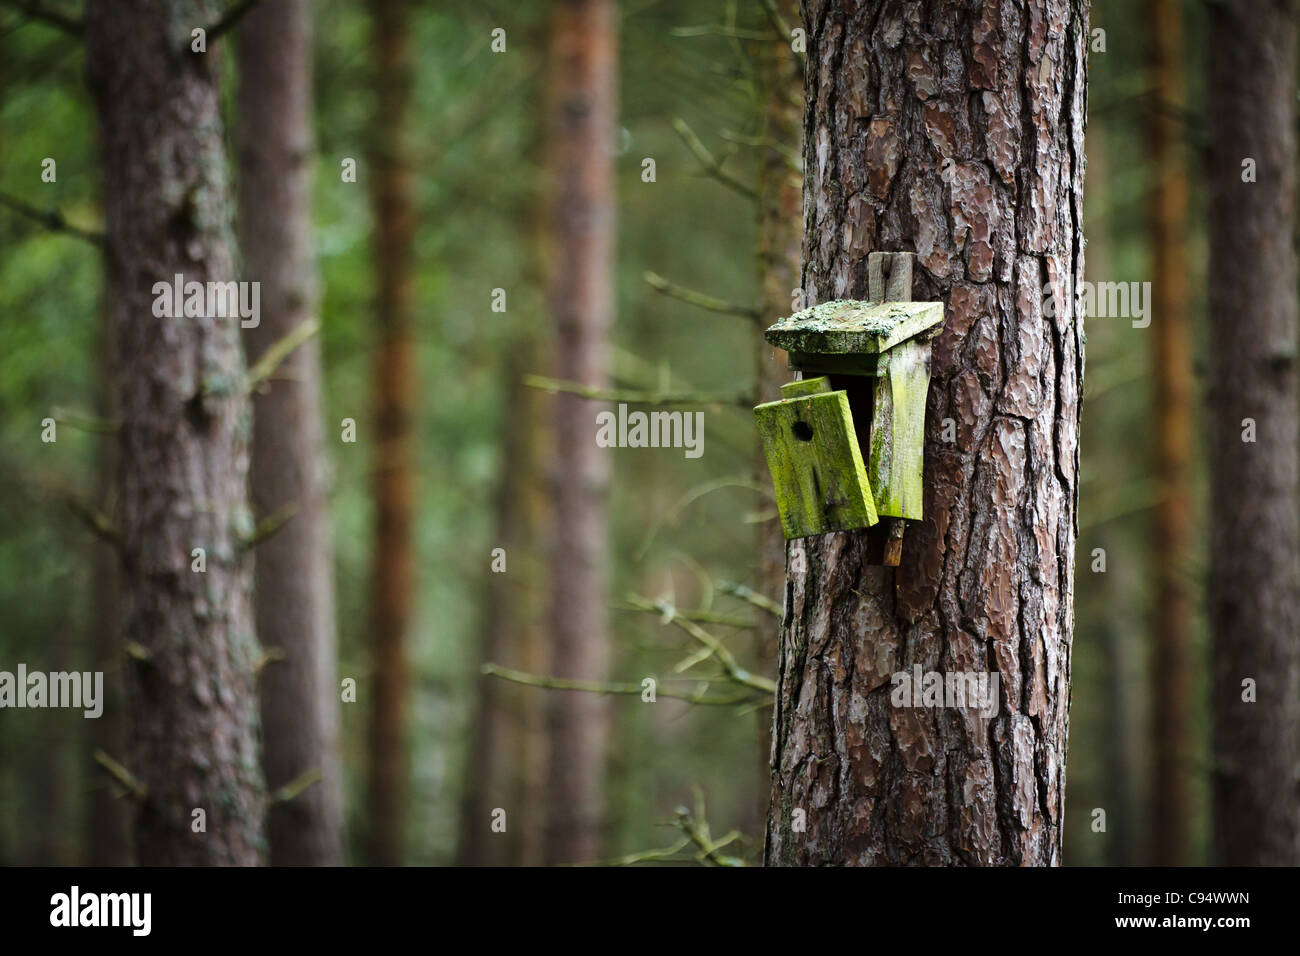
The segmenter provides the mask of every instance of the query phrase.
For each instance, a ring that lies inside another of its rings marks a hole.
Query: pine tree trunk
[[[1300,429],[1297,382],[1297,268],[1294,245],[1296,187],[1295,78],[1296,29],[1294,4],[1280,0],[1225,0],[1210,7],[1209,36],[1214,37],[1207,78],[1210,137],[1210,374],[1211,554],[1209,579],[1212,640],[1211,704],[1213,725],[1213,839],[1215,862],[1220,865],[1296,865],[1300,860],[1298,845],[1297,755],[1300,744],[1300,533]],[[1246,702],[1245,680],[1255,681],[1256,702]],[[1255,442],[1245,442],[1246,418],[1254,421]],[[1248,158],[1255,165],[1253,178],[1243,165]]]
[[[256,549],[254,606],[259,637],[264,646],[281,650],[285,657],[267,667],[262,675],[263,769],[272,791],[318,769],[323,778],[268,814],[270,858],[274,865],[339,865],[342,853],[342,805],[337,757],[339,697],[335,677],[335,632],[332,578],[332,546],[326,500],[319,348],[315,337],[292,352],[255,397],[251,476],[252,504],[258,521],[292,508],[292,518]],[[238,62],[239,224],[247,280],[261,282],[261,324],[244,332],[248,361],[254,364],[270,346],[315,316],[316,304],[311,228],[312,88],[311,33],[307,0],[281,0],[252,9],[240,24],[237,39]]]
[[[935,344],[926,424],[924,521],[909,522],[898,569],[866,565],[866,533],[831,534],[791,544],[774,734],[774,775],[766,851],[768,864],[1046,865],[1059,863],[1070,667],[1083,329],[1068,293],[1082,280],[1081,216],[1087,7],[1079,0],[961,2],[844,4],[810,0],[803,6],[809,47],[806,88],[803,288],[809,305],[837,298],[866,298],[868,251],[913,251],[918,255],[913,299],[944,301],[947,325]],[[994,671],[1000,680],[999,712],[989,720],[970,709],[916,709],[891,706],[891,677],[915,665],[926,671]],[[955,420],[956,443],[941,441],[943,418]],[[1058,309],[1045,309],[1042,291],[1050,282]]]
[[[556,368],[558,377],[600,387],[607,381],[613,312],[614,194],[612,155],[615,122],[616,24],[613,0],[557,0],[552,11],[550,144],[553,193],[554,258],[549,294],[556,325]],[[611,459],[594,441],[596,406],[572,394],[555,398],[554,547],[551,570],[551,672],[559,677],[603,679],[608,668],[606,499]],[[556,693],[549,699],[548,734],[550,744],[545,861],[552,864],[593,859],[600,851],[605,754],[609,725],[609,700],[593,694]]]
[[[219,52],[190,53],[190,30],[216,21],[218,5],[198,0],[140,0],[129,5],[98,0],[86,10],[87,71],[99,113],[106,182],[107,294],[110,307],[120,444],[118,526],[121,531],[123,638],[142,649],[127,661],[130,748],[126,763],[145,788],[135,823],[136,858],[141,865],[257,864],[262,859],[264,798],[258,742],[257,647],[251,601],[252,569],[240,541],[251,525],[247,494],[249,403],[245,395],[239,317],[157,317],[153,285],[183,273],[186,283],[236,280],[229,191],[216,70]],[[192,571],[192,551],[205,551],[206,572]],[[196,833],[195,809],[203,809],[206,829]]]
[[[1189,763],[1192,758],[1191,727],[1192,678],[1190,652],[1191,613],[1187,566],[1192,517],[1190,489],[1192,377],[1187,290],[1186,216],[1187,186],[1181,151],[1182,118],[1175,112],[1185,108],[1182,77],[1183,37],[1180,0],[1148,0],[1146,14],[1152,96],[1146,121],[1150,182],[1150,236],[1152,263],[1152,377],[1155,385],[1156,471],[1162,494],[1154,513],[1155,649],[1153,661],[1154,772],[1150,813],[1153,835],[1153,863],[1164,866],[1186,865],[1190,835]]]
[[[400,865],[407,806],[406,722],[409,681],[406,636],[414,607],[413,557],[415,364],[412,328],[414,305],[414,183],[410,155],[410,107],[414,76],[409,3],[404,0],[370,0],[374,19],[373,62],[378,81],[372,156],[368,173],[374,201],[375,266],[378,282],[376,367],[375,372],[375,487],[376,528],[372,575],[371,639],[373,643],[368,808],[368,860],[375,865]]]

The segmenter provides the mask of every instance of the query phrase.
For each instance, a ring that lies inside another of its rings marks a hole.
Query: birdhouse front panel
[[[845,391],[831,391],[827,378],[795,382],[783,388],[784,399],[755,407],[757,425],[773,481],[784,535],[788,539],[871,526],[879,521]]]

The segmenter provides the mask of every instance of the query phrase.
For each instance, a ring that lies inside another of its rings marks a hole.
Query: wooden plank
[[[754,412],[773,482],[784,535],[788,539],[867,527],[879,521],[844,390],[821,393],[759,405]]]
[[[765,339],[773,345],[791,352],[823,355],[874,354],[882,352],[943,323],[943,305],[939,302],[893,302],[869,303],[850,300],[837,300],[804,310],[773,325],[765,333]]]
[[[788,399],[832,391],[829,378],[823,377],[807,378],[781,385],[781,391],[783,398]]]
[[[876,252],[868,254],[868,289],[869,301],[877,303],[884,302],[899,302],[911,299],[912,293],[913,266],[916,253],[895,252],[897,253]]]
[[[895,347],[890,353],[890,362],[886,374],[876,379],[870,441],[868,474],[879,515],[918,520],[922,517],[924,420],[930,373],[930,344],[928,340],[914,340]]]

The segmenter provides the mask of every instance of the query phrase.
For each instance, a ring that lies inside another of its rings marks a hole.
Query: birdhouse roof
[[[867,354],[883,352],[943,323],[943,306],[941,302],[893,302],[873,303],[850,300],[836,300],[811,307],[779,321],[766,330],[765,337],[770,344],[792,352],[822,354]]]

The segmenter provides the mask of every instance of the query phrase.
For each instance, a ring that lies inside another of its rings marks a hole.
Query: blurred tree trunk
[[[142,0],[128,5],[97,0],[86,9],[87,76],[99,110],[106,185],[107,297],[111,311],[116,400],[120,417],[119,510],[123,638],[140,647],[127,666],[130,748],[125,762],[144,787],[135,826],[137,861],[143,865],[250,865],[262,861],[264,794],[259,762],[256,663],[259,654],[251,603],[252,570],[240,540],[252,524],[247,502],[249,403],[245,395],[239,317],[157,317],[153,285],[183,273],[186,282],[236,280],[229,191],[216,70],[217,53],[190,53],[190,26],[212,24],[220,11],[216,4],[199,0]],[[195,548],[205,550],[206,572],[192,571]],[[204,810],[206,832],[192,831],[193,810]]]
[[[1212,634],[1211,706],[1213,717],[1213,846],[1217,865],[1297,865],[1298,851],[1297,755],[1300,744],[1300,537],[1300,429],[1297,382],[1297,267],[1293,244],[1296,201],[1295,6],[1285,0],[1225,0],[1209,7],[1208,109],[1210,142],[1210,412],[1211,516],[1210,615]],[[1244,701],[1246,679],[1256,682],[1257,702]],[[1246,418],[1254,422],[1255,441],[1245,441]]]
[[[496,504],[496,526],[491,546],[505,550],[506,570],[488,572],[479,658],[536,673],[545,670],[545,661],[538,660],[539,614],[536,597],[541,589],[541,564],[533,556],[540,542],[540,438],[545,434],[540,391],[522,386],[522,376],[539,367],[540,350],[536,336],[520,331],[510,347],[505,369],[502,458]],[[530,786],[536,746],[534,730],[539,719],[541,694],[491,677],[480,677],[467,757],[458,865],[505,865],[537,862],[536,853],[529,851],[527,836],[538,829],[532,818],[540,799]],[[508,810],[508,825],[505,835],[491,832],[492,811],[498,807]]]
[[[98,539],[93,544],[92,571],[93,619],[91,623],[92,670],[104,672],[104,698],[102,716],[90,722],[89,743],[91,751],[100,750],[111,755],[123,754],[126,737],[123,708],[123,670],[126,660],[120,636],[121,612],[118,554],[111,543]],[[92,784],[88,802],[88,828],[89,864],[93,866],[125,866],[131,863],[129,802],[114,796],[106,777],[99,775]],[[105,296],[101,319],[96,366],[97,415],[104,420],[118,419],[113,383],[111,310]],[[105,514],[114,514],[119,460],[117,434],[98,436],[96,468],[101,488],[100,511]],[[87,760],[87,766],[94,766],[92,757]]]
[[[406,728],[409,682],[406,636],[414,606],[413,557],[415,364],[412,328],[414,305],[414,186],[410,152],[410,108],[414,79],[410,14],[413,8],[406,0],[370,0],[374,19],[373,66],[377,76],[377,97],[369,176],[373,192],[376,270],[378,286],[375,392],[375,488],[376,530],[372,574],[372,709],[369,740],[368,859],[374,865],[400,865],[407,808],[408,770],[406,752]]]
[[[613,0],[557,0],[552,11],[549,142],[553,195],[554,260],[550,280],[550,307],[556,323],[556,367],[558,377],[600,387],[607,383],[613,310],[614,216],[613,148],[615,127],[616,19]],[[610,657],[607,634],[607,494],[610,454],[595,444],[595,407],[580,397],[564,394],[555,397],[554,546],[551,568],[551,672],[563,678],[604,679]],[[558,692],[549,698],[548,735],[550,744],[545,861],[550,864],[593,859],[601,848],[605,752],[609,729],[609,700],[599,695]]]
[[[914,300],[944,300],[947,325],[933,347],[934,376],[927,410],[924,521],[909,522],[899,569],[867,565],[867,533],[830,534],[790,544],[807,569],[788,573],[775,726],[773,786],[765,858],[769,864],[1047,865],[1059,864],[1072,626],[1082,331],[1070,293],[1083,277],[1081,220],[1087,5],[1079,0],[1045,0],[1025,7],[1014,0],[847,7],[831,0],[808,0],[804,7],[808,44],[806,97],[804,290],[809,303],[867,296],[866,259],[870,250],[917,252]],[[899,709],[891,706],[891,676],[915,665],[927,671],[997,672],[1001,688],[998,715],[987,719],[972,709]],[[940,440],[943,418],[955,421],[956,443]],[[1050,284],[1056,309],[1045,309],[1043,290]]]
[[[1094,743],[1100,753],[1100,799],[1108,814],[1104,866],[1129,866],[1144,858],[1143,840],[1149,828],[1143,821],[1135,783],[1143,778],[1151,762],[1143,759],[1140,751],[1150,740],[1131,731],[1140,724],[1142,682],[1137,679],[1143,647],[1127,631],[1130,599],[1124,589],[1129,580],[1108,573],[1093,579],[1101,641],[1096,654],[1101,692],[1096,703],[1101,733]],[[1087,132],[1087,164],[1084,219],[1087,226],[1086,277],[1094,283],[1113,280],[1112,231],[1114,208],[1109,138],[1106,124],[1095,120]],[[1090,413],[1089,427],[1085,429],[1080,455],[1090,462],[1092,474],[1121,474],[1128,450],[1112,438],[1118,434],[1130,405],[1103,397]],[[1094,540],[1109,553],[1120,544],[1120,530],[1112,524],[1099,531]],[[1099,338],[1125,332],[1113,326],[1096,330]],[[1081,555],[1090,564],[1092,540]],[[1072,767],[1066,769],[1071,782],[1078,780]],[[1079,508],[1087,512],[1086,495]],[[1072,764],[1079,750],[1070,751]],[[1080,619],[1087,620],[1087,612],[1080,612]],[[1100,26],[1093,16],[1091,28]]]
[[[802,76],[800,65],[788,41],[775,39],[760,43],[755,55],[755,72],[762,112],[762,140],[757,185],[759,305],[759,331],[791,313],[795,289],[799,286],[802,238],[802,173],[793,164],[801,150],[803,129]],[[778,603],[785,587],[785,539],[775,514],[771,520],[756,524],[759,561],[759,592]],[[787,367],[786,353],[769,345],[757,334],[756,376],[758,403],[780,399],[780,386],[792,377]],[[759,710],[759,763],[758,814],[752,833],[766,816],[770,785],[772,710],[766,707]],[[774,616],[762,614],[756,634],[756,670],[769,675],[776,671],[781,623]],[[793,25],[799,21],[796,0],[779,0],[777,10],[786,23]],[[755,444],[755,473],[765,482],[768,466],[761,444]]]
[[[1146,122],[1150,191],[1149,236],[1152,267],[1153,319],[1152,377],[1155,385],[1156,471],[1162,494],[1154,512],[1153,568],[1155,609],[1152,700],[1154,766],[1149,817],[1153,835],[1153,864],[1164,866],[1186,865],[1190,834],[1190,802],[1188,764],[1191,757],[1191,604],[1186,581],[1192,514],[1190,483],[1192,378],[1187,288],[1187,182],[1183,164],[1181,111],[1185,106],[1182,60],[1184,49],[1180,0],[1147,0],[1146,10],[1150,99]]]
[[[283,651],[283,659],[268,666],[262,676],[263,769],[272,791],[318,769],[322,779],[267,814],[272,865],[339,865],[342,861],[342,805],[337,755],[339,698],[335,678],[335,635],[331,538],[327,511],[319,348],[314,337],[293,351],[254,399],[251,495],[256,519],[293,510],[287,523],[256,547],[254,603],[258,635],[265,646]],[[307,0],[281,0],[250,10],[238,31],[239,91],[238,110],[240,236],[247,280],[261,282],[262,322],[244,333],[249,364],[257,362],[270,346],[315,317],[316,302],[311,229],[312,89],[311,33]]]

